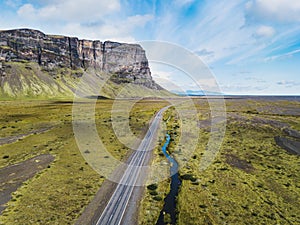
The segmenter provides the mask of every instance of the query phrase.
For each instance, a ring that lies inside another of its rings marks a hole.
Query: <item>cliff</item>
[[[39,31],[30,29],[19,29],[15,30],[0,31],[0,65],[1,87],[5,89],[4,86],[15,86],[12,81],[19,83],[18,87],[23,86],[21,79],[18,80],[18,73],[21,74],[24,69],[20,64],[26,64],[25,69],[30,70],[35,76],[41,72],[44,73],[43,77],[48,76],[51,78],[63,78],[66,84],[66,74],[70,74],[74,77],[78,77],[82,76],[83,72],[93,69],[101,74],[111,74],[110,81],[117,85],[127,83],[145,87],[154,90],[162,90],[162,88],[153,81],[145,52],[140,45],[121,43],[106,41],[106,42],[86,40],[81,40],[75,37],[70,37],[54,35],[47,35]],[[2,89],[2,94],[8,92]],[[14,90],[9,91],[14,93]]]

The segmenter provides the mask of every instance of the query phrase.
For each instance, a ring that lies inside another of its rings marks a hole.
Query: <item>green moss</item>
[[[2,45],[1,44],[0,49],[8,50],[12,49],[8,46]]]
[[[26,133],[46,127],[53,127],[49,131],[37,134],[32,134],[10,144],[0,146],[0,166],[3,167],[17,163],[41,154],[51,154],[55,157],[55,161],[46,169],[31,179],[25,182],[14,194],[6,209],[0,217],[0,224],[28,224],[28,220],[32,224],[73,224],[87,205],[93,198],[104,180],[104,177],[95,172],[87,163],[82,156],[78,148],[73,134],[72,119],[72,102],[68,101],[30,101],[0,101],[1,108],[6,108],[0,111],[0,120],[1,122],[0,137],[8,137]],[[96,111],[95,118],[99,136],[106,146],[108,151],[117,159],[125,159],[130,150],[117,140],[110,121],[112,105],[115,102],[111,100],[98,100],[96,106]],[[140,101],[137,107],[133,107],[132,126],[132,130],[137,133],[141,131],[135,130],[136,124],[135,109],[144,108],[144,111],[140,112],[141,118],[139,117],[142,123],[148,123],[155,111],[163,107],[166,103],[159,101],[154,105],[149,106],[148,100]],[[85,107],[84,103],[81,107]]]
[[[147,189],[152,190],[156,190],[158,186],[157,184],[150,184],[152,185],[148,185],[147,188]]]
[[[98,95],[110,98],[121,97],[138,97],[161,96],[170,96],[170,92],[164,91],[153,90],[140,85],[137,85],[126,82],[113,82],[108,79],[109,75],[97,70],[90,69],[85,71],[81,69],[60,68],[56,67],[51,69],[38,66],[37,63],[24,61],[24,63],[18,62],[4,62],[5,70],[7,75],[3,79],[3,84],[0,88],[0,99],[38,99],[42,100],[53,99],[68,99],[70,100],[74,98],[74,93],[80,83],[80,90],[86,97]],[[94,88],[96,83],[99,87],[99,90]]]
[[[156,201],[162,201],[163,200],[162,197],[158,196],[156,196],[152,198]]]
[[[299,166],[300,160],[298,156],[288,154],[285,150],[276,145],[274,137],[284,135],[279,124],[273,121],[296,125],[298,118],[292,115],[284,114],[285,108],[290,110],[299,107],[298,103],[274,101],[270,102],[257,100],[248,101],[242,100],[227,100],[228,114],[228,123],[225,137],[219,153],[213,163],[204,171],[199,170],[201,156],[205,150],[209,139],[209,131],[204,127],[201,131],[197,149],[193,154],[197,156],[190,159],[185,167],[181,167],[180,174],[189,175],[182,182],[178,198],[177,212],[179,212],[178,219],[178,224],[220,224],[224,223],[231,224],[273,224],[277,223],[288,224],[296,223],[299,212],[299,201],[300,191],[297,185],[300,179],[300,170]],[[198,116],[203,120],[204,114],[209,113],[209,108],[204,107],[204,103],[197,109],[203,114]],[[189,182],[193,175],[199,179],[195,182]],[[281,112],[275,115],[273,111],[274,107]]]

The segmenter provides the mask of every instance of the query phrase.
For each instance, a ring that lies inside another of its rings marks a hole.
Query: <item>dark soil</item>
[[[236,156],[231,154],[224,155],[226,156],[226,163],[227,163],[231,166],[239,169],[244,171],[248,173],[252,172],[255,168],[253,167],[251,163],[250,163],[245,160],[240,159]]]
[[[298,131],[291,129],[285,128],[283,131],[289,136],[291,137],[300,139],[300,133]]]
[[[300,143],[299,141],[295,141],[287,138],[277,136],[276,138],[275,136],[275,140],[277,144],[278,145],[284,149],[291,154],[300,155]]]
[[[18,141],[18,140],[31,135],[36,134],[40,134],[50,130],[51,129],[53,128],[51,127],[46,127],[44,128],[43,128],[36,130],[31,131],[25,134],[22,134],[14,136],[2,138],[0,138],[0,147],[1,145],[10,144],[14,142]]]
[[[21,186],[23,182],[35,176],[39,172],[44,169],[54,160],[54,156],[49,154],[45,155],[41,155],[17,164],[13,165],[0,169],[0,215],[6,206],[4,205],[12,198],[11,194],[17,190]]]

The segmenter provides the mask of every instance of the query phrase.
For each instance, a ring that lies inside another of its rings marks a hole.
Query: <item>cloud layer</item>
[[[177,1],[153,0],[145,1],[125,0],[0,0],[1,7],[0,22],[0,29],[7,29],[19,27],[27,27],[41,30],[46,33],[70,35],[88,39],[110,40],[125,42],[135,42],[141,40],[157,40],[171,42],[183,46],[199,56],[213,71],[223,87],[227,90],[262,92],[281,92],[298,93],[299,86],[291,85],[291,81],[298,82],[300,76],[298,67],[294,65],[300,60],[300,1],[292,0],[238,0],[234,1],[218,0],[205,1],[185,0]],[[254,79],[245,79],[250,76],[239,71],[250,71],[251,76],[259,77],[268,84],[259,83]],[[185,83],[179,76],[176,82],[184,84],[187,88],[191,88],[194,84]],[[166,74],[155,73],[156,79],[165,78]],[[282,84],[275,82],[281,80]]]
[[[253,1],[249,1],[246,5],[247,12],[251,19],[257,20],[270,21],[274,21],[282,23],[291,22],[300,22],[300,1],[290,0],[255,0]]]
[[[120,2],[117,0],[69,0],[59,1],[56,0],[52,1],[44,1],[45,3],[40,7],[36,7],[32,4],[28,3],[21,6],[17,12],[19,16],[25,19],[35,20],[52,21],[81,22],[96,21],[111,13],[116,12],[120,10]]]
[[[270,37],[274,36],[274,35],[276,32],[274,28],[270,26],[265,26],[264,25],[260,26],[257,30],[256,29],[255,36],[259,38],[264,37],[270,38]]]

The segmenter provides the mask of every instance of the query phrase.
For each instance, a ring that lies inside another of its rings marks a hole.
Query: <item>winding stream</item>
[[[157,222],[156,225],[165,225],[165,221],[168,220],[168,222],[174,225],[176,224],[176,198],[178,194],[179,188],[181,184],[178,173],[178,164],[176,160],[171,156],[167,153],[167,148],[170,142],[170,135],[166,133],[166,141],[162,148],[163,154],[165,155],[171,166],[170,169],[170,174],[172,174],[171,179],[170,191],[164,200],[165,203],[163,208],[160,214]],[[169,214],[169,218],[165,218],[165,217],[168,213]]]

